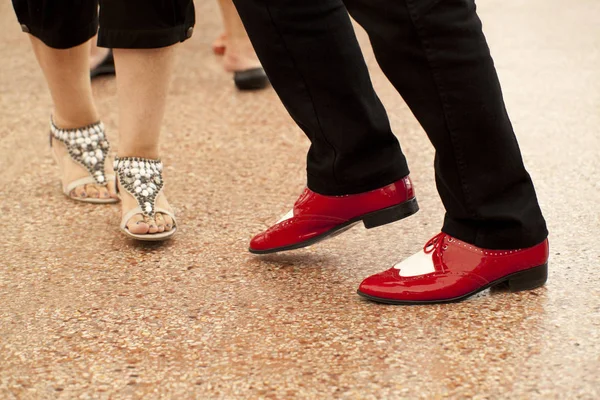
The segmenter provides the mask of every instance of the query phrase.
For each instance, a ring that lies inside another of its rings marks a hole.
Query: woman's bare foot
[[[127,229],[134,234],[150,234],[168,232],[172,230],[175,224],[169,215],[157,212],[154,218],[145,217],[143,214],[136,214],[130,218],[126,225]],[[122,209],[122,216],[124,216],[131,210],[138,206],[137,200],[127,192],[119,185],[119,190],[121,195]],[[169,204],[164,193],[160,193],[156,200],[156,207],[164,209],[172,212],[172,209]]]
[[[128,233],[136,235],[149,235],[171,231],[175,228],[175,224],[173,211],[169,204],[163,191],[164,184],[162,176],[162,163],[158,160],[133,157],[116,158],[115,168],[117,173],[119,191],[122,203],[122,222]],[[140,213],[131,214],[137,208]],[[143,240],[145,238],[137,238]]]
[[[64,143],[52,137],[52,149],[55,159],[59,165],[61,180],[63,191],[70,183],[83,178],[89,177],[90,173],[86,169],[71,158]],[[79,186],[70,191],[69,196],[74,199],[79,199],[83,200],[88,199],[118,199],[114,185],[114,180],[103,185],[95,183],[87,184]],[[105,163],[105,176],[113,174],[110,168],[111,162]]]

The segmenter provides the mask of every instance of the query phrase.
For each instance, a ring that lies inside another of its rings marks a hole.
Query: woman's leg
[[[73,129],[89,125],[99,121],[99,115],[94,103],[89,74],[89,61],[90,41],[86,42],[77,46],[66,49],[51,48],[35,36],[30,36],[33,49],[46,80],[53,102],[54,109],[52,116],[54,124],[61,129]],[[64,185],[84,177],[89,176],[89,172],[71,158],[64,144],[53,138],[53,149],[62,172],[62,180]],[[87,184],[77,187],[71,192],[71,196],[83,198],[101,198],[116,197],[111,185],[107,186],[98,184]],[[110,163],[105,164],[110,168]]]
[[[169,235],[151,235],[175,230],[175,222],[171,216],[172,212],[163,191],[162,164],[159,159],[159,137],[166,105],[166,98],[173,66],[175,45],[191,37],[195,20],[193,0],[174,0],[166,2],[159,0],[129,0],[125,2],[118,0],[100,0],[100,28],[98,34],[98,46],[112,48],[116,66],[119,109],[120,138],[118,156],[115,165],[118,186],[122,202],[122,225],[127,235],[143,240],[161,240]]]
[[[224,43],[225,49],[223,61],[225,69],[230,72],[247,70],[262,67],[258,59],[235,7],[232,0],[219,0],[219,4],[221,9],[225,31]]]
[[[168,89],[174,58],[174,46],[155,49],[113,49],[117,72],[117,87],[118,91],[120,135],[118,157],[137,157],[151,159],[159,159],[159,137],[164,114]],[[168,216],[157,212],[155,218],[146,218],[141,214],[137,214],[130,219],[127,224],[129,231],[135,234],[155,233],[169,231],[173,228],[173,220]],[[120,186],[123,215],[137,206],[137,201]],[[156,201],[157,207],[171,210],[165,196],[161,192]]]

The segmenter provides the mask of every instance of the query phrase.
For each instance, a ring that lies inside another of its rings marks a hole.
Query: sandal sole
[[[140,241],[154,242],[161,241],[165,241],[171,239],[177,231],[177,228],[173,228],[171,231],[158,234],[134,234],[126,229],[121,229],[122,232],[127,236],[133,239]]]

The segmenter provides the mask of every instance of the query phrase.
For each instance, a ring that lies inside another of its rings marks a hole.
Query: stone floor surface
[[[489,290],[465,302],[451,305],[402,307],[377,305],[363,300],[354,293],[362,278],[388,267],[419,249],[441,226],[442,208],[434,187],[432,148],[410,111],[378,70],[363,31],[358,30],[375,83],[410,163],[422,211],[403,222],[368,231],[360,227],[313,248],[262,258],[246,252],[249,238],[285,213],[303,188],[307,142],[270,89],[257,93],[238,93],[209,45],[221,30],[214,2],[198,1],[198,23],[193,39],[181,46],[161,143],[169,197],[178,214],[181,230],[173,241],[163,245],[140,245],[126,239],[118,232],[119,206],[89,206],[68,201],[61,195],[47,144],[50,98],[25,36],[20,31],[9,2],[0,3],[0,214],[3,222],[0,243],[0,399],[144,398],[389,399],[477,398],[482,399],[600,399],[600,261],[599,257],[600,145],[600,3],[596,0],[485,0],[478,5],[504,90],[507,104],[550,228],[551,268],[548,284],[539,290],[515,294]],[[115,80],[108,78],[94,82],[94,93],[111,138],[117,143],[117,108]]]

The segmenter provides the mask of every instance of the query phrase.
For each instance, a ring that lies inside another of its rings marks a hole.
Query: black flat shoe
[[[90,75],[91,79],[101,76],[106,75],[115,75],[115,67],[112,49],[109,49],[108,53],[101,63],[94,68],[90,70]]]
[[[244,91],[253,90],[263,89],[269,85],[269,81],[267,76],[263,68],[259,67],[260,68],[256,68],[240,71],[234,72],[234,81],[237,88]]]

